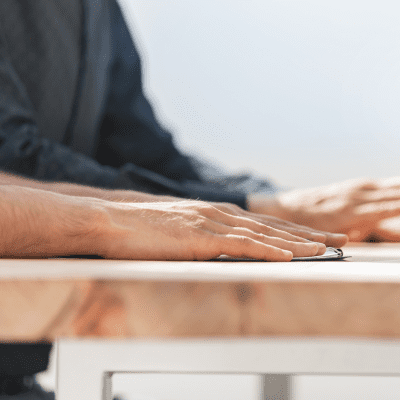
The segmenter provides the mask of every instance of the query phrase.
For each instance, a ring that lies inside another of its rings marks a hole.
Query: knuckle
[[[221,210],[227,210],[227,211],[231,210],[231,205],[229,203],[221,202],[222,203],[218,203],[218,208]]]
[[[237,212],[241,210],[242,209],[238,206],[234,204],[228,203],[223,203],[225,208],[231,211]]]
[[[194,207],[195,208],[199,210],[200,210],[204,207],[205,203],[201,202],[203,201],[194,200],[192,204]]]
[[[256,240],[260,241],[261,242],[265,241],[265,239],[266,239],[264,234],[260,233],[255,233],[254,235]]]
[[[252,231],[252,230],[245,227],[234,227],[232,231],[233,231],[233,233],[239,236],[249,237],[253,237],[255,238],[259,236],[263,236],[263,235]]]
[[[296,242],[288,242],[293,249],[300,250],[304,249],[308,247],[309,247],[310,244],[306,243]]]
[[[198,202],[200,203],[196,205],[196,209],[202,214],[205,215],[209,215],[213,214],[217,211],[215,207],[211,205],[204,202]]]
[[[192,210],[187,210],[185,213],[186,218],[191,221],[196,221],[199,217],[200,219],[200,214],[197,209],[190,209]]]
[[[368,190],[376,187],[376,181],[372,179],[366,178],[361,178],[357,183],[354,188],[356,189],[354,190]]]
[[[206,218],[201,216],[197,216],[194,221],[194,226],[197,228],[205,228],[207,224],[207,222]]]
[[[269,234],[273,233],[274,229],[272,227],[265,225],[263,227],[263,233],[267,235],[271,235]]]
[[[241,235],[242,236],[237,236],[236,239],[237,244],[241,246],[248,247],[252,245],[252,240],[248,237]]]

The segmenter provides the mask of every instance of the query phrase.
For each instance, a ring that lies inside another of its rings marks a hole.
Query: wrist
[[[111,219],[107,207],[108,201],[96,198],[88,197],[79,197],[54,194],[57,205],[62,199],[62,204],[59,211],[63,218],[58,218],[57,229],[57,233],[68,242],[68,248],[59,248],[60,240],[56,240],[53,245],[54,251],[62,254],[75,255],[91,255],[107,257],[108,252],[108,248],[112,239],[111,228]]]

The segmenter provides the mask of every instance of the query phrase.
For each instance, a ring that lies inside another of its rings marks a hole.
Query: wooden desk
[[[280,394],[282,399],[290,396],[290,375],[313,373],[378,374],[400,374],[400,246],[382,246],[345,247],[345,253],[354,257],[349,261],[330,262],[276,263],[240,262],[155,262],[57,259],[51,260],[1,260],[0,265],[0,286],[4,294],[17,284],[20,290],[11,301],[7,296],[0,297],[0,333],[7,331],[1,338],[22,340],[31,338],[27,333],[53,332],[65,338],[59,345],[59,361],[58,400],[70,399],[76,392],[88,399],[108,398],[110,390],[110,375],[116,371],[133,370],[141,372],[181,372],[252,373],[264,375],[265,389],[262,398]],[[29,290],[39,284],[44,295],[33,304]],[[13,314],[6,312],[19,305],[20,323],[11,327]],[[101,338],[130,340],[104,342]],[[46,319],[38,310],[42,308],[47,314]],[[80,342],[75,341],[89,338],[93,340]],[[76,307],[79,312],[69,312]]]

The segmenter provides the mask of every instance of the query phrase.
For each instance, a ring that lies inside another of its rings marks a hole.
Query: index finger
[[[293,235],[309,240],[317,242],[323,243],[327,246],[340,248],[345,245],[348,241],[347,235],[340,233],[333,233],[319,230],[306,226],[300,225],[287,221],[282,220],[275,218],[273,224],[269,219],[274,217],[263,217],[262,215],[251,213],[253,218],[258,221],[267,225],[272,226],[277,229],[285,231]]]
[[[357,207],[355,211],[355,214],[363,218],[370,220],[378,221],[384,219],[400,216],[400,199],[395,201],[386,201],[371,203],[364,204]]]

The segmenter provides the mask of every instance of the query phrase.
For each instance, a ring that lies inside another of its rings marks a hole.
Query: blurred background
[[[400,174],[400,3],[393,1],[246,0],[176,0],[160,1],[138,0],[119,0],[143,60],[145,89],[162,123],[172,131],[180,147],[214,162],[231,171],[247,171],[271,178],[284,187],[311,187],[363,176],[377,178]],[[253,377],[207,376],[140,376],[121,374],[114,378],[115,392],[125,394],[128,400],[229,400],[258,399],[257,379]],[[309,377],[296,377],[296,400],[388,400],[400,398],[400,378],[348,377]],[[51,387],[54,382],[54,369],[41,379]]]
[[[363,176],[376,178],[400,175],[400,3],[395,1],[341,0],[200,0],[176,0],[160,1],[138,0],[119,0],[143,60],[144,81],[145,89],[162,123],[172,131],[180,147],[214,162],[231,171],[246,171],[269,177],[284,187],[311,187]],[[253,377],[137,377],[130,375],[117,375],[114,382],[115,390],[158,400],[224,400],[257,399],[257,379]],[[298,377],[296,381],[297,400],[368,400],[400,398],[400,378],[348,377]],[[177,386],[181,393],[180,397],[175,396]]]
[[[120,0],[143,59],[145,88],[163,124],[172,130],[181,148],[204,156],[233,171],[251,171],[263,176],[269,176],[284,187],[311,187],[362,176],[383,177],[400,174],[399,162],[400,146],[400,42],[400,3],[393,1],[252,0],[248,1],[226,0],[170,0],[166,1]]]

